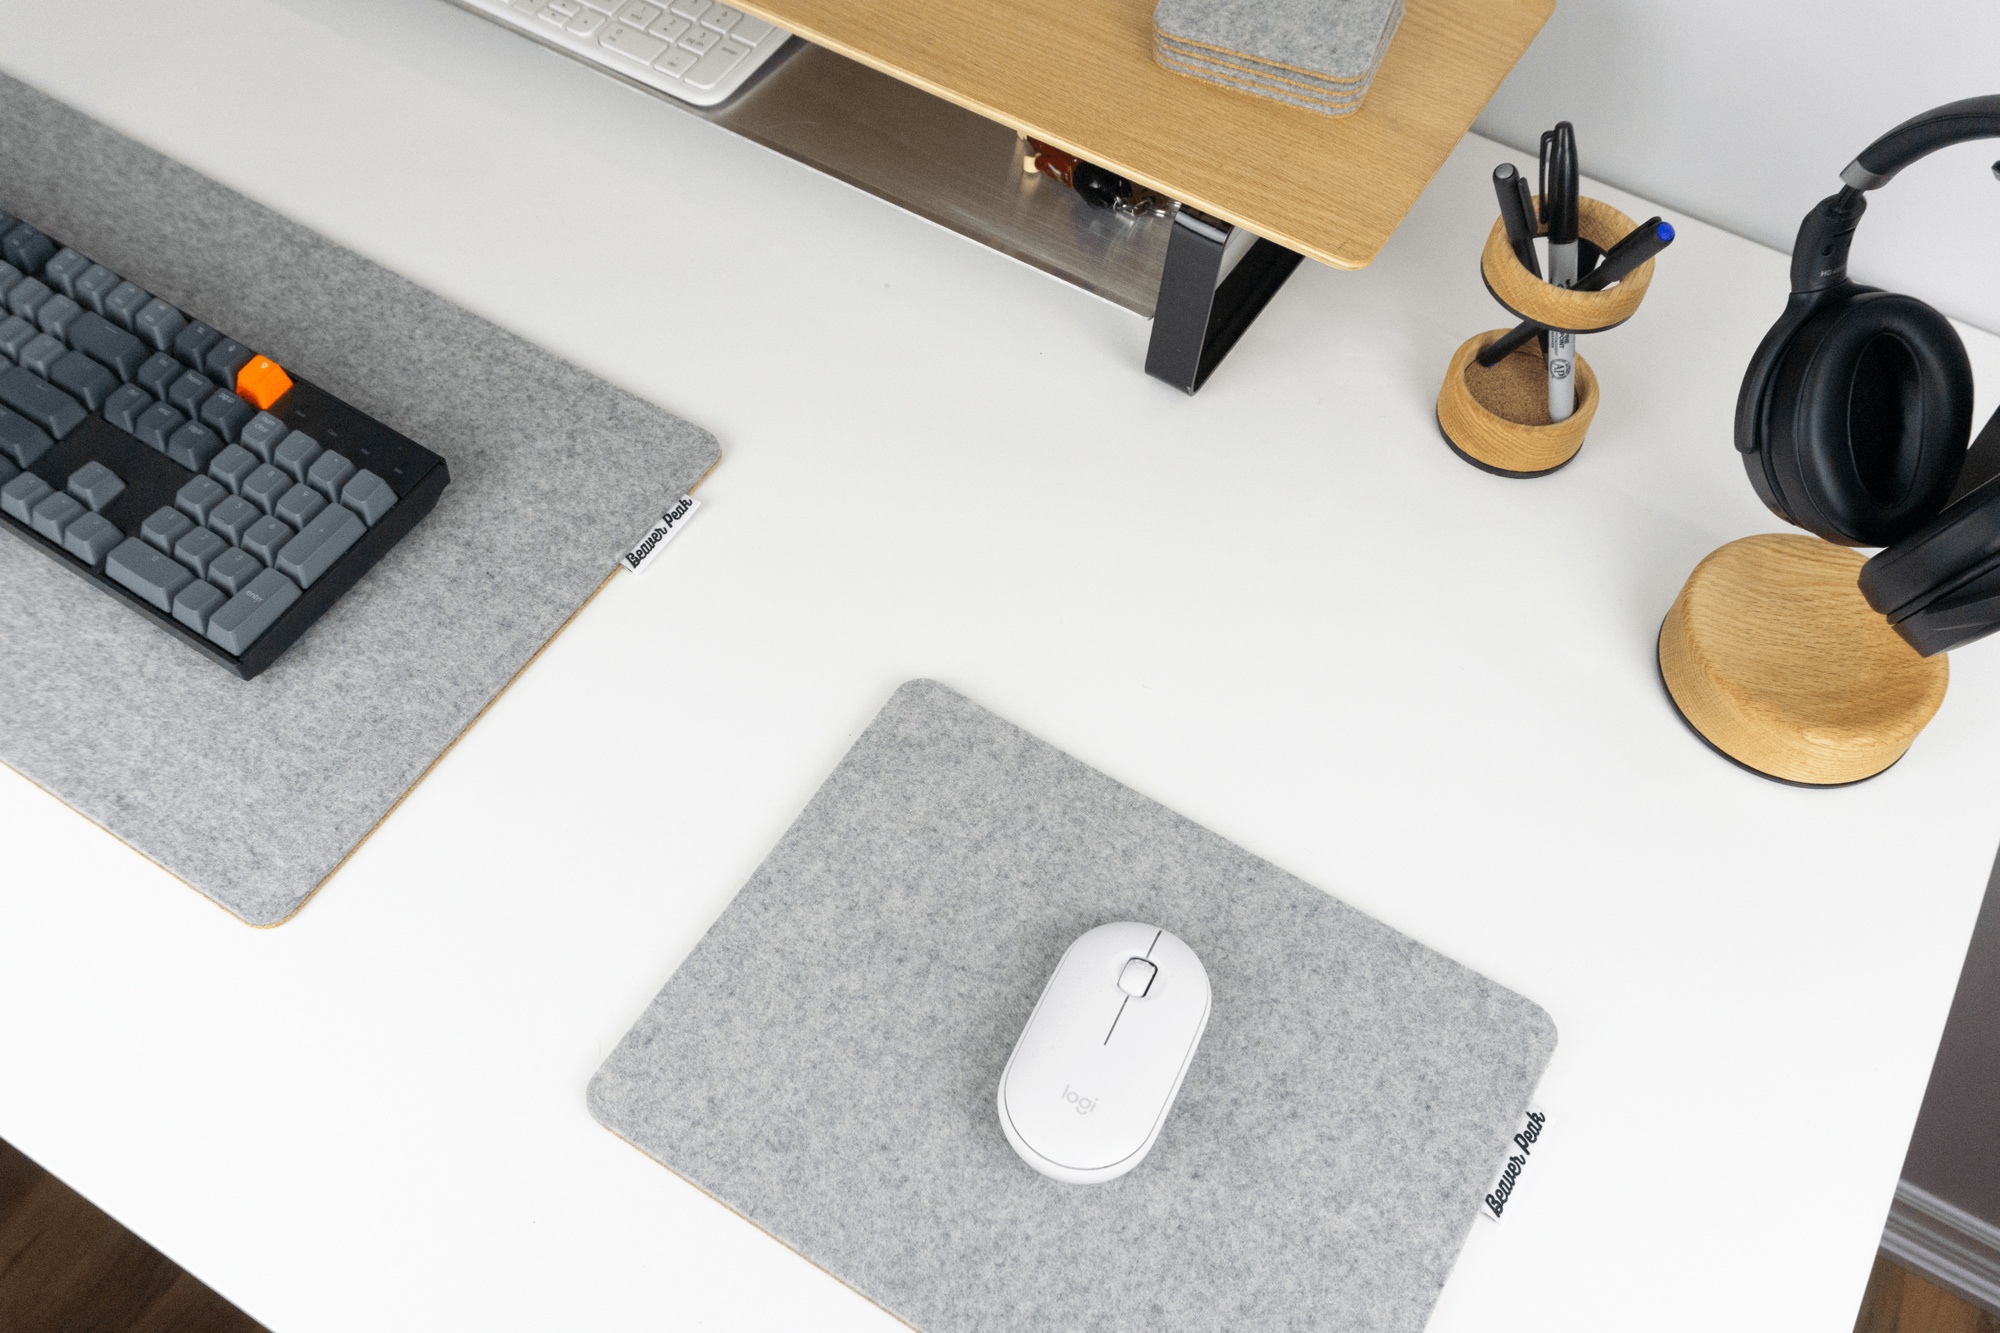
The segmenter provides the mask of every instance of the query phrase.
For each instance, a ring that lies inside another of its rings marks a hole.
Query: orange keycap
[[[283,369],[267,357],[258,354],[238,372],[235,388],[236,394],[261,410],[267,410],[281,398],[293,385],[293,381]]]

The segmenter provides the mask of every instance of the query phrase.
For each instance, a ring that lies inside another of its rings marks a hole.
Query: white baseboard
[[[1880,1248],[1894,1260],[1991,1313],[2000,1314],[2000,1227],[1903,1180],[1897,1187]]]

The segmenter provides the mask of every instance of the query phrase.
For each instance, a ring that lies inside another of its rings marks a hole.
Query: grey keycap
[[[106,401],[101,410],[106,419],[126,433],[136,435],[139,417],[154,403],[152,396],[136,384],[125,384],[116,389]]]
[[[164,553],[170,553],[175,543],[195,526],[192,519],[176,510],[163,506],[152,513],[143,523],[140,530],[141,539]]]
[[[264,513],[270,513],[283,493],[293,484],[291,478],[278,468],[269,464],[262,464],[246,477],[239,488],[239,494],[253,503]]]
[[[69,353],[66,344],[49,334],[38,332],[23,350],[19,359],[23,367],[46,380],[57,360]]]
[[[11,265],[0,262],[0,310],[4,310],[5,299],[15,285],[25,280],[27,276]]]
[[[341,503],[356,513],[371,527],[396,503],[396,495],[384,480],[367,469],[362,469],[344,485],[341,495]]]
[[[25,369],[11,368],[0,372],[0,404],[11,408],[56,439],[61,440],[85,420],[88,414],[80,403]]]
[[[55,542],[60,542],[64,532],[75,519],[88,512],[82,504],[73,497],[63,493],[53,492],[37,503],[31,512],[30,525],[35,532]]]
[[[211,616],[207,632],[209,638],[231,654],[241,655],[301,596],[298,587],[286,576],[272,568],[258,575],[251,583]]]
[[[259,464],[259,459],[239,444],[231,444],[219,453],[208,468],[209,475],[221,482],[233,492],[239,491],[243,481]]]
[[[81,311],[72,324],[67,335],[71,346],[117,373],[125,381],[134,380],[150,355],[148,348],[138,337],[117,327],[100,315]]]
[[[168,439],[166,452],[169,457],[191,471],[202,472],[216,455],[224,448],[224,441],[208,428],[197,423],[190,422],[177,429]]]
[[[118,286],[121,280],[117,274],[102,265],[93,264],[76,281],[71,295],[88,309],[101,315],[105,298]]]
[[[175,336],[171,351],[182,363],[192,369],[200,370],[207,350],[222,338],[216,329],[198,320],[191,322]]]
[[[172,612],[174,619],[199,633],[205,633],[212,614],[228,601],[228,595],[210,583],[197,579],[180,590],[173,599]]]
[[[20,223],[7,231],[0,241],[0,257],[29,274],[37,271],[58,251],[55,243],[37,229],[25,223]]]
[[[202,368],[222,385],[233,386],[239,371],[253,358],[254,354],[247,346],[231,338],[223,337],[208,349]]]
[[[0,487],[0,511],[24,525],[31,523],[33,508],[54,492],[50,485],[35,474],[25,472]]]
[[[162,299],[155,298],[139,311],[134,318],[133,332],[155,350],[164,351],[171,347],[174,339],[187,324],[187,319],[179,310]]]
[[[92,412],[100,409],[121,383],[116,375],[83,353],[67,350],[51,367],[48,377],[51,383],[81,400]]]
[[[225,551],[233,549],[220,535],[204,528],[195,528],[186,533],[175,543],[173,554],[175,559],[201,577],[206,576],[213,561]]]
[[[141,365],[134,380],[155,398],[164,400],[173,382],[184,372],[184,368],[170,353],[160,352],[150,356]]]
[[[23,468],[31,466],[54,445],[54,441],[50,436],[25,418],[5,407],[0,407],[0,456],[6,456],[15,466]]]
[[[9,315],[0,320],[0,351],[8,360],[18,362],[23,351],[39,332],[32,323],[17,316]]]
[[[19,468],[9,460],[0,455],[0,486],[10,482],[20,474]]]
[[[152,300],[151,294],[128,280],[121,282],[104,298],[102,315],[127,331],[131,330],[137,313]]]
[[[275,416],[267,412],[259,412],[243,429],[238,442],[266,463],[271,462],[273,453],[277,445],[290,433],[288,428]]]
[[[235,443],[240,436],[242,430],[257,413],[257,409],[234,393],[226,389],[219,389],[202,404],[200,420],[228,442]]]
[[[216,390],[215,384],[199,372],[190,370],[182,373],[169,387],[165,400],[190,420],[197,420],[201,406]]]
[[[276,516],[265,516],[252,525],[246,532],[239,546],[267,565],[273,564],[279,552],[295,535],[295,530]]]
[[[239,496],[232,495],[216,506],[208,521],[209,527],[233,543],[240,544],[245,534],[264,515],[255,505]]]
[[[125,483],[101,462],[93,460],[86,463],[71,473],[67,481],[66,490],[93,512],[102,513],[126,488]]]
[[[229,494],[217,481],[205,476],[197,476],[185,483],[176,494],[175,507],[199,523],[205,524],[213,511]]]
[[[37,313],[35,319],[38,326],[44,331],[58,338],[67,339],[69,329],[82,316],[88,313],[69,296],[58,294],[43,303]]]
[[[233,547],[219,555],[210,564],[207,575],[208,580],[232,596],[240,592],[266,568],[264,564],[243,550]]]
[[[107,557],[124,539],[124,534],[114,525],[99,514],[86,512],[71,523],[64,535],[63,542],[65,550],[101,570]]]
[[[107,558],[105,572],[111,579],[137,594],[163,612],[170,612],[174,596],[194,580],[193,574],[169,556],[136,539],[128,538],[114,549]]]
[[[302,482],[294,485],[278,500],[273,512],[296,530],[303,529],[327,506],[327,499],[307,483]]]
[[[49,287],[37,279],[29,278],[12,286],[7,294],[7,306],[12,314],[32,320],[42,305],[55,295]]]
[[[65,247],[43,268],[42,276],[55,290],[67,296],[75,298],[75,281],[90,269],[91,261],[71,248]]]
[[[318,458],[323,450],[313,437],[302,432],[294,432],[286,437],[273,452],[273,463],[287,473],[296,481],[303,481],[312,463]]]
[[[158,452],[165,453],[169,438],[185,423],[185,419],[178,411],[160,402],[141,413],[135,433],[142,441]]]
[[[354,463],[336,452],[329,450],[323,452],[314,461],[308,470],[305,481],[333,502],[338,500],[341,488],[355,472]]]
[[[365,533],[366,528],[354,513],[342,507],[334,506],[323,511],[280,551],[276,567],[296,580],[302,587],[309,588]]]

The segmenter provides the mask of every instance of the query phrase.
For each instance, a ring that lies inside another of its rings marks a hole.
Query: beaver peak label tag
[[[635,546],[621,557],[621,563],[634,573],[644,572],[652,558],[675,537],[691,515],[701,504],[690,495],[685,494],[668,508]]]
[[[1522,1175],[1542,1135],[1546,1121],[1546,1113],[1531,1105],[1526,1112],[1521,1127],[1509,1140],[1505,1157],[1493,1182],[1481,1199],[1481,1214],[1494,1222],[1500,1222]]]

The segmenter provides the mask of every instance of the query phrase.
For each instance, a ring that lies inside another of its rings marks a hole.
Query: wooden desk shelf
[[[739,7],[910,84],[1103,166],[1254,234],[1336,267],[1357,269],[1371,262],[1553,11],[1554,0],[1407,0],[1405,18],[1359,111],[1330,118],[1169,72],[1153,58],[1152,0],[1021,0],[999,7],[986,0],[745,0]]]
[[[1004,12],[981,0],[743,0],[740,6],[804,38],[718,108],[683,108],[1156,320],[1146,371],[1192,394],[1305,256],[1345,269],[1371,262],[1551,14],[1554,0],[1412,0],[1360,111],[1328,117],[1170,72],[1153,59],[1152,0],[1019,0]],[[1021,174],[1018,134],[1031,136],[1164,194],[1184,206],[1175,220],[1096,214],[1062,187]],[[1250,247],[1229,245],[1238,227],[1258,240]]]

